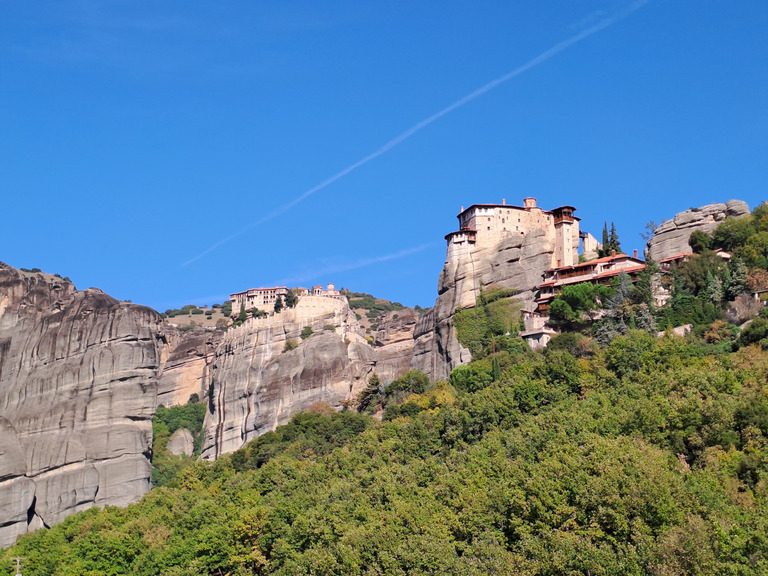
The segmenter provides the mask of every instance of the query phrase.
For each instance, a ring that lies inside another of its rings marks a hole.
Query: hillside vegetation
[[[501,351],[452,373],[451,382],[430,382],[416,372],[392,383],[373,401],[385,405],[384,422],[363,414],[318,408],[214,463],[195,462],[129,508],[94,509],[72,516],[56,527],[23,537],[3,558],[24,557],[29,574],[167,574],[592,574],[766,574],[768,568],[768,353],[753,345],[731,352],[716,350],[696,336],[656,338],[642,331],[630,331],[603,347],[584,336],[569,334],[555,338],[545,353]]]
[[[519,308],[508,291],[488,290],[474,306],[455,314],[456,334],[477,360],[452,372],[449,381],[433,382],[415,370],[385,386],[375,373],[359,398],[358,411],[335,412],[323,404],[213,463],[171,458],[162,448],[175,427],[199,430],[199,404],[160,413],[155,422],[157,487],[140,502],[125,509],[94,509],[69,517],[59,525],[26,536],[3,554],[0,571],[12,575],[10,558],[25,557],[25,573],[37,575],[245,575],[264,574],[411,575],[434,574],[477,575],[768,575],[768,313],[752,295],[768,289],[768,206],[762,205],[746,218],[722,223],[711,236],[697,234],[690,241],[696,253],[666,276],[658,275],[653,262],[634,285],[623,275],[611,287],[578,286],[563,290],[551,305],[552,319],[567,332],[552,339],[545,351],[530,351],[519,338]],[[361,294],[347,293],[376,319],[396,306]],[[657,281],[670,293],[667,304],[658,308],[652,293]],[[686,337],[656,331],[690,322],[694,328]],[[726,262],[715,250],[727,250],[733,258]]]

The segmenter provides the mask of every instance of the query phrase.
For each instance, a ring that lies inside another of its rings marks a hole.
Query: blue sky
[[[768,3],[761,1],[625,0],[422,2],[91,1],[0,2],[0,191],[4,215],[0,227],[0,261],[69,276],[80,289],[96,285],[112,295],[163,310],[189,303],[212,304],[248,287],[329,283],[414,305],[432,306],[445,254],[444,235],[456,228],[458,208],[476,203],[519,202],[534,195],[543,208],[574,204],[583,228],[599,236],[604,221],[615,222],[625,251],[644,247],[639,235],[650,220],[660,221],[690,207],[739,197],[753,206],[768,198]]]

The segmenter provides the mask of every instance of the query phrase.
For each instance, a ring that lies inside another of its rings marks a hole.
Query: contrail
[[[370,258],[363,259],[347,264],[343,264],[327,267],[323,269],[305,273],[299,276],[287,278],[282,280],[283,284],[295,282],[299,282],[330,274],[358,269],[379,263],[402,258],[422,251],[437,245],[442,245],[442,242],[431,242],[389,254]]]
[[[308,197],[332,184],[360,167],[381,156],[418,132],[444,116],[494,89],[500,85],[545,62],[566,49],[623,19],[651,0],[638,0],[623,11],[616,14],[555,45],[524,64],[477,89],[434,114],[416,124],[372,153],[305,192],[291,201],[235,233],[217,242],[200,254],[185,262],[182,266],[186,266],[254,227],[273,219],[289,210]]]

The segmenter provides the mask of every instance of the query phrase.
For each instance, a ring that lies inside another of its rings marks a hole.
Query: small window
[[[487,227],[487,231],[488,230],[492,229],[489,227],[491,226]]]

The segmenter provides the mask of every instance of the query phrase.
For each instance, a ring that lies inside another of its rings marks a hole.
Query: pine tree
[[[729,264],[730,281],[727,287],[727,295],[729,300],[733,300],[739,295],[747,291],[748,291],[747,278],[748,271],[746,266],[740,258],[734,258]]]
[[[291,290],[289,290],[286,295],[285,298],[285,305],[289,308],[293,308],[296,306],[298,299],[295,293]]]
[[[281,296],[277,296],[277,297],[274,304],[274,312],[277,313],[281,312],[283,308],[283,301]]]
[[[244,304],[241,304],[241,308],[238,317],[238,321],[242,323],[243,321],[244,323],[247,318],[247,316]]]
[[[711,271],[708,271],[706,277],[705,293],[708,300],[717,307],[721,304],[724,297],[724,293],[722,281],[717,277],[713,275]]]
[[[378,401],[381,392],[381,382],[375,371],[369,379],[367,387],[362,391],[358,397],[358,411],[361,412]]]

